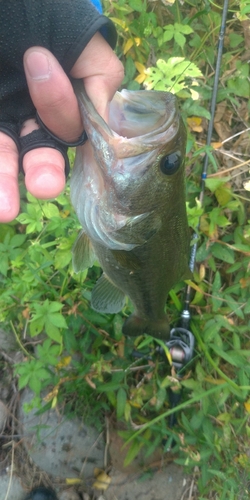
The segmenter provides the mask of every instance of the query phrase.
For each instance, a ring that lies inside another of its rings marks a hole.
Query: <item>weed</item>
[[[180,381],[170,366],[166,354],[158,355],[153,341],[149,336],[125,341],[121,333],[123,318],[131,312],[129,301],[120,315],[106,315],[93,312],[89,306],[90,292],[101,271],[97,262],[88,273],[73,274],[71,262],[71,249],[80,227],[70,203],[68,189],[53,202],[40,202],[23,192],[21,214],[13,223],[0,225],[0,320],[7,328],[11,324],[24,353],[25,360],[16,366],[20,388],[28,386],[34,391],[33,405],[42,407],[41,393],[45,388],[47,393],[43,410],[63,402],[66,413],[78,413],[102,426],[104,414],[113,412],[126,427],[121,434],[129,446],[126,463],[130,463],[142,447],[149,456],[164,440],[166,450],[172,442],[178,455],[176,461],[191,471],[195,466],[200,499],[249,498],[250,378],[250,355],[249,318],[250,306],[250,267],[249,173],[249,67],[245,47],[250,51],[249,28],[249,1],[230,1],[212,147],[205,147],[207,124],[210,117],[208,106],[211,96],[222,5],[196,0],[182,4],[162,1],[126,0],[105,1],[106,12],[116,24],[119,37],[117,52],[125,67],[124,86],[129,89],[150,88],[174,91],[180,99],[180,108],[188,129],[187,160],[187,205],[190,227],[195,229],[200,218],[197,264],[191,286],[193,290],[192,309],[192,328],[197,344],[195,361]],[[167,312],[173,325],[177,322],[182,305],[183,282],[171,291],[167,305]],[[169,397],[169,388],[182,392],[182,401],[178,408],[178,423],[173,429],[168,426],[168,419],[172,412]],[[209,156],[209,171],[202,210],[198,201],[203,156],[206,151]],[[143,355],[138,359],[133,358],[131,354],[134,348]]]

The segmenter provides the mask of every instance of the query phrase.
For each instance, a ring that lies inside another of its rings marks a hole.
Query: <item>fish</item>
[[[190,239],[185,202],[185,160],[186,130],[178,108],[176,96],[168,92],[144,90],[132,91],[124,89],[116,93],[110,104],[108,123],[99,115],[88,97],[82,84],[77,82],[75,89],[84,126],[88,139],[83,146],[77,147],[75,162],[71,178],[71,201],[83,229],[73,247],[73,268],[77,273],[89,267],[98,259],[103,273],[92,290],[91,307],[98,312],[115,314],[122,310],[128,296],[135,310],[125,321],[122,328],[124,335],[133,336],[147,334],[164,341],[169,339],[170,327],[165,309],[168,294],[175,284],[190,277],[189,262]]]

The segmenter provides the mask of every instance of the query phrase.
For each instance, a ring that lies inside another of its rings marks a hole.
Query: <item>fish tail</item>
[[[168,340],[170,336],[170,328],[166,314],[163,318],[157,320],[147,319],[136,316],[136,314],[132,314],[125,322],[123,326],[123,331],[124,335],[131,336],[138,336],[143,334],[147,334],[164,341]]]

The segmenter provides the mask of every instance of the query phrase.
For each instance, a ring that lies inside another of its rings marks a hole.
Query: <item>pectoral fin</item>
[[[136,247],[144,244],[156,234],[160,229],[162,224],[160,216],[153,211],[132,217],[128,218],[125,225],[116,233],[126,238],[126,242],[132,240]]]
[[[125,303],[125,294],[112,283],[107,277],[104,273],[97,282],[92,292],[91,301],[91,307],[99,312],[105,313],[109,313],[113,314],[117,313],[124,307]]]
[[[86,234],[82,231],[79,235],[77,239],[74,244],[72,252],[73,252],[73,257],[72,259],[74,271],[77,273],[86,269],[93,266],[94,262],[96,259],[92,245],[89,239]]]
[[[120,266],[126,269],[133,270],[137,270],[141,268],[141,263],[138,257],[131,251],[130,252],[123,250],[112,250],[113,257],[114,257],[116,261],[120,264]]]

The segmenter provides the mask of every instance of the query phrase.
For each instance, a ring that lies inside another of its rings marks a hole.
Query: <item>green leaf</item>
[[[39,394],[41,390],[41,383],[40,379],[36,376],[31,376],[29,382],[29,386],[31,389],[35,394]]]
[[[174,24],[176,31],[178,31],[182,33],[187,35],[193,33],[193,29],[188,25],[178,24],[180,23],[176,23]]]
[[[192,116],[203,117],[207,119],[208,120],[210,120],[211,116],[210,112],[204,107],[200,106],[197,101],[192,101],[194,100],[190,98],[186,100],[183,105],[183,110],[187,115],[188,116]]]
[[[192,437],[193,434],[194,436],[194,432],[191,426],[190,427],[190,422],[186,416],[184,412],[182,412],[181,415],[181,419],[184,427]]]
[[[136,73],[136,68],[133,60],[130,55],[126,60],[125,67],[125,80],[128,81],[133,80],[134,77]]]
[[[189,389],[191,389],[197,392],[201,392],[202,390],[200,382],[196,381],[198,380],[190,379],[185,380],[181,381],[181,385],[186,388]]]
[[[157,412],[161,409],[164,404],[166,400],[166,389],[162,387],[157,391],[156,396],[156,400],[155,409]]]
[[[210,469],[208,469],[208,472],[213,475],[220,478],[221,480],[226,481],[228,480],[227,476],[222,472],[218,470]]]
[[[121,383],[112,382],[108,382],[104,384],[98,384],[95,391],[100,392],[115,391],[119,389],[121,387]]]
[[[60,346],[56,345],[52,345],[50,339],[46,339],[43,343],[42,345],[38,344],[37,349],[37,354],[40,360],[47,364],[51,365],[56,366],[58,362],[58,357],[60,353]]]
[[[72,254],[71,250],[58,250],[55,256],[54,263],[56,269],[61,269],[65,267],[71,262],[72,258]]]
[[[226,361],[230,364],[234,366],[240,366],[237,364],[239,363],[235,361],[234,357],[229,354],[217,345],[213,344],[210,344],[210,346],[216,354]]]
[[[27,386],[29,381],[30,375],[29,373],[24,373],[26,374],[21,375],[19,379],[18,384],[20,390]]]
[[[171,57],[166,61],[162,59],[158,59],[156,63],[156,68],[152,67],[148,68],[146,72],[148,76],[145,81],[145,85],[147,89],[151,89],[167,91],[171,90],[172,93],[177,93],[184,88],[186,88],[185,78],[195,78],[203,75],[202,74],[198,67],[193,63],[187,60],[182,57]],[[190,81],[189,86],[190,88]]]
[[[231,295],[229,295],[225,294],[225,300],[230,308],[240,319],[244,320],[244,314],[241,306],[244,304],[239,303],[233,299]]]
[[[143,4],[142,0],[129,0],[129,4],[132,9],[138,12],[143,12],[144,8],[144,4]]]
[[[240,368],[238,375],[240,386],[249,386],[250,382],[249,376],[243,368]],[[242,390],[242,397],[245,399],[248,395],[249,391],[247,388],[246,390]]]
[[[60,332],[58,328],[59,327],[57,327],[49,322],[46,322],[45,326],[45,330],[47,334],[50,338],[56,342],[60,343],[60,345],[62,341],[62,337]]]
[[[182,48],[183,48],[186,42],[185,36],[181,33],[177,32],[175,32],[174,37],[175,40],[178,45]]]
[[[228,89],[233,92],[238,96],[246,98],[246,99],[249,98],[250,92],[250,87],[249,82],[245,79],[238,77],[237,78],[231,79],[228,80],[227,85]]]
[[[43,211],[46,218],[50,219],[53,217],[59,217],[60,215],[60,213],[57,206],[53,203],[47,203],[43,205]]]
[[[244,41],[244,38],[240,35],[236,33],[231,33],[229,34],[230,46],[233,48],[237,47],[238,45]]]
[[[140,84],[137,82],[133,80],[129,82],[127,87],[129,91],[130,90],[140,90]]]
[[[215,274],[213,283],[212,288],[212,296],[213,310],[216,311],[221,307],[222,303],[220,291],[221,287],[221,280],[220,273],[217,271]]]
[[[122,387],[120,387],[117,392],[117,404],[116,408],[117,418],[118,419],[122,418],[124,415],[125,408],[127,397],[127,395],[125,389]]]
[[[214,318],[213,318],[206,323],[203,333],[203,338],[205,343],[209,343],[210,342],[216,338],[217,334],[220,330],[221,329],[221,325],[217,322],[216,322]]]
[[[19,247],[23,244],[26,239],[26,235],[24,234],[15,234],[11,239],[11,247]]]
[[[234,251],[231,249],[219,243],[214,243],[210,248],[213,256],[221,260],[230,264],[233,264],[235,260]]]
[[[241,348],[241,341],[239,335],[235,332],[233,330],[233,346],[235,350],[240,350]]]
[[[167,42],[171,40],[173,38],[174,34],[174,30],[172,29],[170,29],[172,27],[170,26],[169,25],[169,29],[165,31],[163,35],[163,42]]]
[[[52,325],[54,325],[59,328],[63,328],[67,329],[68,327],[66,322],[65,319],[62,314],[58,313],[52,313],[54,314],[49,314],[48,318],[46,321],[46,325],[48,320]]]
[[[146,346],[152,344],[154,340],[152,336],[148,335],[146,335],[144,339],[141,341],[139,345],[137,345],[137,349],[141,349]]]
[[[205,241],[198,249],[197,251],[196,260],[197,262],[201,262],[205,261],[208,257],[210,253],[210,249],[207,245]]]
[[[218,178],[208,178],[205,180],[205,184],[211,192],[215,192],[220,186],[225,184],[229,179],[230,181],[230,177],[225,177],[222,179]]]
[[[249,14],[250,12],[250,5],[244,5],[246,6],[242,8],[241,13],[243,15]]]
[[[64,305],[59,302],[55,301],[48,303],[48,309],[49,313],[52,313],[57,312],[61,310],[63,306]]]
[[[42,317],[40,318],[32,319],[30,323],[30,333],[31,337],[33,337],[37,335],[42,332],[42,331],[44,327],[44,318]]]
[[[250,314],[250,298],[249,298],[246,303],[244,309],[244,314]]]
[[[129,450],[124,461],[124,467],[128,466],[137,456],[140,450],[143,445],[143,442],[139,442],[136,440],[134,440],[131,445]]]
[[[1,258],[0,275],[3,274],[1,275],[7,276],[7,272],[9,268],[8,255],[6,254],[0,254]]]
[[[201,410],[196,413],[193,414],[191,419],[190,424],[192,428],[192,429],[197,430],[200,428],[204,419],[204,415],[202,411]]]

